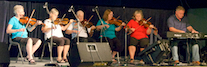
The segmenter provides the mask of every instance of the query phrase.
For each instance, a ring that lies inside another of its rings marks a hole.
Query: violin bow
[[[62,21],[66,15],[65,13],[62,18]]]
[[[119,19],[121,17],[119,16],[115,19]]]
[[[93,15],[92,15],[87,22],[88,22],[92,19]],[[85,24],[83,27],[85,27],[87,25]],[[81,28],[80,32],[83,30]],[[84,23],[85,23],[85,22],[84,21]],[[79,33],[79,34],[80,34],[81,33]]]
[[[89,18],[88,22],[92,19],[93,15]]]
[[[87,22],[88,22],[92,19],[93,15],[92,15]],[[85,27],[87,25],[82,26]],[[84,21],[84,23],[85,23],[85,22]]]
[[[65,13],[62,18],[59,20],[57,21],[62,21],[66,15]],[[58,24],[60,24],[59,22]]]
[[[25,29],[26,30],[27,26],[28,28],[29,22],[30,22],[33,15],[35,11],[35,9],[33,9],[33,10],[27,23]],[[22,37],[24,32],[23,32],[21,36]]]
[[[151,17],[146,20],[147,21],[148,21],[153,17]]]

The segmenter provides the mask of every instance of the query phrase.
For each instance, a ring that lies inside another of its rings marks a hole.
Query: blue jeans
[[[199,48],[198,44],[194,43],[194,41],[188,41],[190,42],[189,45],[192,45],[192,61],[200,61]],[[172,46],[173,44],[172,50],[172,54],[173,60],[179,60],[178,53],[178,46],[177,48],[178,43],[182,42],[186,42],[187,41],[179,40],[176,40],[172,41]],[[190,48],[189,47],[189,49],[190,49]]]

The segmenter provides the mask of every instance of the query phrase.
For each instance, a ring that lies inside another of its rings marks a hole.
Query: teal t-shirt
[[[103,37],[107,37],[111,39],[115,38],[116,37],[115,32],[115,28],[117,27],[113,24],[108,24],[109,25],[109,28],[105,29],[106,30],[101,33],[101,34]],[[101,22],[100,19],[96,25],[97,26],[101,25]],[[107,24],[104,20],[102,18],[103,24]]]
[[[16,17],[15,16],[10,19],[8,24],[12,25],[13,26],[12,29],[19,29],[27,27],[25,26],[27,25],[22,25]],[[22,32],[16,32],[12,33],[12,39],[16,38],[17,37],[21,37],[22,33],[23,33],[22,39],[23,38],[27,38],[28,36],[28,32],[25,30],[24,32],[20,31]]]

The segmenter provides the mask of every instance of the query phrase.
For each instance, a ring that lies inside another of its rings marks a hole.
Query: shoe
[[[35,65],[36,64],[34,60],[32,59],[30,59],[29,62],[30,65]]]
[[[130,59],[130,63],[134,63],[134,59]]]
[[[62,58],[61,60],[57,60],[57,63],[65,63],[65,62]]]
[[[141,59],[138,64],[144,65],[146,63]]]
[[[66,59],[62,59],[66,62],[68,62],[68,60]]]
[[[179,62],[180,61],[176,60],[175,59],[174,64],[179,64]]]
[[[176,66],[180,63],[179,60],[175,60],[175,61],[171,63],[171,65]]]
[[[26,57],[24,60],[24,61],[28,61],[30,59]]]
[[[118,61],[114,58],[112,58],[113,63],[114,62],[116,62]]]
[[[200,66],[202,64],[198,61],[194,61],[192,62],[193,66]]]

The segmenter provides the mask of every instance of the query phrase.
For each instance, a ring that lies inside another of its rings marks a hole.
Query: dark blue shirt
[[[180,30],[187,32],[187,27],[191,25],[190,24],[189,25],[188,20],[186,16],[184,16],[181,20],[181,21],[178,20],[175,15],[173,15],[169,17],[167,21],[168,25],[168,27],[173,27]]]

